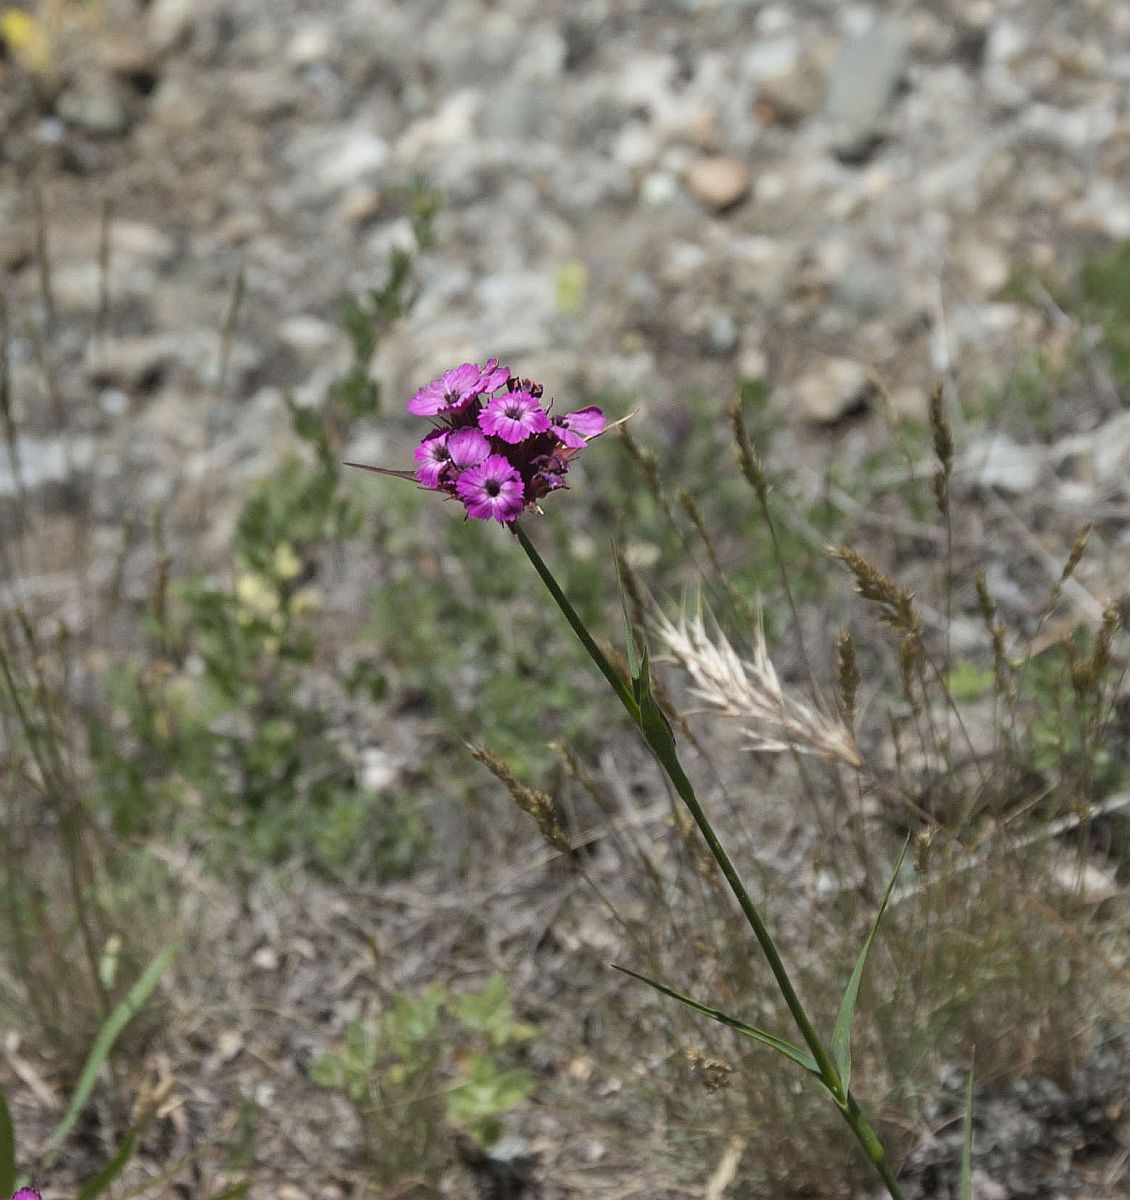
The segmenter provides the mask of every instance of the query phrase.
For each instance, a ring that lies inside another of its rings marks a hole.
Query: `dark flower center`
[[[484,486],[488,495],[493,498],[501,494],[501,481],[492,478],[486,481]]]

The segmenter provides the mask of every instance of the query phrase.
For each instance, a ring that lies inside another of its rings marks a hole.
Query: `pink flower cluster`
[[[437,423],[415,450],[416,478],[426,488],[442,491],[462,501],[470,518],[512,524],[524,510],[537,510],[539,499],[564,485],[571,457],[605,429],[605,417],[595,405],[559,416],[542,405],[543,387],[529,380],[517,378],[492,358],[483,367],[466,362],[420,389],[407,404],[410,413],[431,418]]]

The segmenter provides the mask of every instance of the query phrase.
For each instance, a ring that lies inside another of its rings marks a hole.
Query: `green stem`
[[[880,1176],[893,1200],[903,1200],[902,1193],[881,1141],[858,1106],[853,1096],[849,1093],[846,1104],[841,1106],[841,1112],[864,1151]]]
[[[745,916],[768,962],[783,998],[820,1070],[826,1085],[838,1103],[842,1104],[846,1099],[838,1071],[810,1019],[796,991],[773,938],[745,887],[733,863],[718,837],[676,755],[670,746],[658,747],[648,742],[695,822]]]
[[[640,709],[628,686],[593,639],[545,563],[532,544],[520,525],[516,523],[513,528],[516,537],[556,603],[592,659],[610,684],[637,725],[640,720]]]
[[[520,525],[514,525],[514,533],[551,596],[599,669],[610,683],[690,813],[756,937],[782,995],[820,1071],[824,1083],[867,1156],[877,1170],[893,1200],[902,1200],[902,1195],[882,1145],[850,1093],[846,1093],[839,1072],[807,1014],[770,933],[712,825],[678,759],[672,736],[651,733],[643,718],[641,704],[597,644]]]

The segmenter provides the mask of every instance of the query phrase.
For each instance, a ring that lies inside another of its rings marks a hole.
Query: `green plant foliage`
[[[576,649],[543,609],[522,606],[517,619],[512,605],[523,586],[527,569],[517,554],[508,553],[505,532],[481,523],[448,521],[445,554],[439,559],[417,547],[407,549],[391,578],[375,589],[369,633],[405,684],[422,691],[437,710],[461,758],[463,741],[472,737],[490,744],[522,775],[541,783],[557,762],[550,741],[584,745],[591,734],[594,708],[600,712],[604,698],[592,689]],[[589,615],[598,610],[604,575],[597,560],[576,560],[570,574],[582,607]],[[390,481],[382,494],[387,510],[400,517],[419,502],[414,490]],[[539,531],[567,541],[568,530],[548,522]]]
[[[1058,794],[1094,800],[1119,788],[1126,778],[1126,767],[1112,750],[1106,737],[1111,701],[1110,688],[1119,672],[1114,662],[1107,662],[1095,677],[1089,668],[1095,652],[1096,634],[1086,626],[1080,624],[1068,638],[1027,661],[1020,677],[1021,704],[1026,716],[1023,732],[1030,766],[1055,783]]]
[[[960,703],[974,701],[990,693],[994,687],[995,675],[991,669],[981,669],[968,660],[960,660],[955,664],[946,677],[946,684],[954,700]]]
[[[1124,394],[1124,401],[1130,397],[1130,239],[1089,259],[1080,274],[1080,291],[1087,311],[1101,326],[1105,347],[1109,355],[1112,376]]]
[[[167,826],[169,816],[203,826],[244,870],[301,854],[331,873],[365,871],[389,878],[410,869],[428,840],[420,813],[400,797],[375,796],[365,789],[334,735],[340,719],[304,687],[315,671],[319,605],[316,565],[330,548],[343,548],[360,533],[362,514],[344,481],[341,448],[356,421],[376,412],[381,398],[369,366],[380,335],[415,301],[415,252],[394,250],[383,284],[342,305],[354,363],[322,407],[287,406],[298,452],[252,487],[237,521],[230,579],[193,579],[174,585],[154,624],[155,653],[149,662],[114,666],[105,680],[114,719],[89,721],[89,748],[97,782],[95,805],[120,836],[142,835]],[[428,244],[435,199],[419,189],[410,197],[418,246]],[[375,695],[384,685],[370,670],[343,682],[343,693]]]
[[[532,1073],[512,1061],[517,1049],[536,1034],[534,1027],[513,1018],[506,979],[496,974],[481,991],[456,994],[438,983],[413,996],[397,994],[375,1020],[350,1022],[341,1041],[313,1061],[310,1077],[321,1086],[343,1093],[355,1107],[366,1136],[366,1147],[372,1167],[388,1185],[406,1171],[432,1178],[441,1170],[449,1149],[451,1129],[461,1131],[486,1149],[502,1135],[501,1117],[530,1095],[536,1085]]]

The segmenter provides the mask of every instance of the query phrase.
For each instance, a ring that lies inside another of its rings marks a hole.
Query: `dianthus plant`
[[[365,468],[412,478],[427,489],[439,491],[460,501],[471,519],[494,520],[512,527],[524,511],[540,511],[539,501],[564,486],[572,457],[605,428],[605,416],[595,405],[560,415],[543,402],[543,386],[527,379],[519,379],[492,358],[484,366],[468,363],[453,368],[415,393],[406,406],[411,414],[432,419],[433,425],[415,449],[415,472]]]
[[[780,1053],[815,1078],[836,1105],[894,1200],[901,1200],[901,1192],[884,1147],[851,1092],[851,1029],[865,961],[878,924],[877,916],[847,984],[832,1035],[827,1040],[817,1030],[795,988],[773,938],[715,830],[679,760],[673,733],[652,692],[647,648],[639,653],[629,633],[627,651],[629,673],[626,678],[600,649],[529,538],[519,519],[540,509],[540,500],[563,486],[573,456],[606,429],[604,413],[594,406],[557,416],[539,384],[515,377],[493,358],[484,365],[461,364],[419,390],[408,402],[408,411],[434,422],[415,450],[415,472],[351,464],[408,479],[460,501],[471,519],[498,521],[511,529],[554,601],[620,701],[690,813],[751,928],[802,1038],[799,1045],[754,1026],[632,971],[627,972],[658,991]],[[879,910],[881,916],[902,863],[901,855]]]

